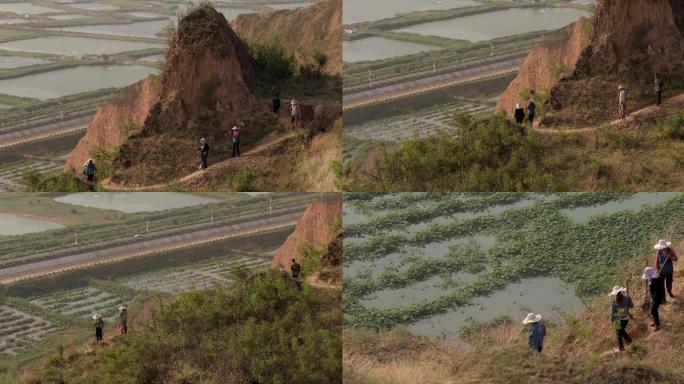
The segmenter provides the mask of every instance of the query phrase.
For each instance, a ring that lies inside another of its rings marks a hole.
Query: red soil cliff
[[[316,201],[310,205],[297,223],[295,231],[288,237],[286,241],[279,249],[272,262],[272,267],[277,267],[281,264],[288,272],[293,258],[299,262],[303,257],[300,253],[300,248],[307,245],[314,247],[325,246],[327,247],[337,239],[341,232],[342,208],[342,200],[339,196],[335,196]]]
[[[327,57],[327,62],[324,68],[325,73],[333,75],[342,73],[342,0],[323,0],[313,5],[292,10],[286,10],[257,14],[248,14],[240,15],[232,24],[233,30],[245,41],[260,43],[272,43],[275,37],[287,52],[295,54],[299,65],[308,63],[312,60],[310,56],[317,52],[324,53]]]

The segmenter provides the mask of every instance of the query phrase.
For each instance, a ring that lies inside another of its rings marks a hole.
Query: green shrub
[[[256,170],[249,168],[243,169],[234,174],[229,176],[228,183],[231,189],[238,192],[253,192],[255,189],[253,184],[256,179],[257,175]]]
[[[277,79],[281,79],[290,78],[293,74],[293,69],[295,60],[293,55],[287,54],[285,50],[278,40],[275,40],[269,44],[252,44],[250,47],[251,55],[255,60],[258,67],[265,73],[271,77]]]
[[[34,169],[30,169],[23,172],[17,181],[23,191],[30,192],[83,192],[88,190],[88,186],[77,176],[70,172],[65,173],[61,172],[57,173],[52,172],[46,173],[42,173]]]
[[[684,140],[684,112],[680,112],[674,115],[669,116],[661,120],[660,124],[666,136],[671,139],[677,139]]]

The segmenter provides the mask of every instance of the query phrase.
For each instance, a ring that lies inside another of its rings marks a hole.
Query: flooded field
[[[294,9],[311,5],[314,3],[312,2],[294,2],[292,3],[273,3],[265,4],[269,7],[275,10]]]
[[[136,22],[129,24],[114,24],[94,25],[69,27],[51,28],[54,30],[60,30],[74,32],[121,36],[144,37],[155,38],[166,28],[171,25],[169,20],[165,19],[164,20],[160,20]]]
[[[97,3],[72,3],[68,5],[73,8],[88,10],[93,11],[107,11],[116,10],[120,8],[118,7],[107,4]]]
[[[345,199],[344,213],[345,233],[345,322],[350,325],[373,327],[403,327],[417,334],[456,339],[463,326],[506,317],[517,320],[529,312],[542,313],[547,320],[560,321],[563,313],[580,311],[584,306],[583,299],[602,292],[615,284],[613,270],[620,262],[650,254],[653,238],[676,226],[684,213],[684,193],[639,193],[635,194],[583,193],[536,194],[532,193],[493,193],[435,194],[405,193],[401,194],[381,194],[355,199],[353,193]],[[620,250],[618,260],[613,256],[615,248]]]
[[[28,57],[6,56],[0,56],[0,69],[6,69],[17,68],[34,65],[47,63],[50,61],[41,59]]]
[[[148,212],[206,204],[220,201],[218,200],[190,194],[167,192],[162,192],[153,194],[141,192],[122,192],[120,193],[79,193],[71,194],[57,198],[54,200],[63,203],[94,208],[111,210],[115,210],[127,213]]]
[[[83,66],[36,74],[15,78],[0,80],[0,92],[10,95],[45,100],[105,88],[127,86],[159,71],[155,68],[139,65],[115,65],[113,66]]]
[[[391,57],[400,56],[424,52],[441,48],[428,45],[394,40],[378,37],[369,37],[356,40],[343,42],[343,60],[346,62],[356,62],[370,60],[377,60]]]
[[[419,24],[400,29],[396,31],[415,33],[423,35],[431,35],[476,42],[534,31],[545,30],[554,30],[567,25],[584,16],[589,16],[589,12],[571,8],[536,8],[513,9],[485,13],[440,21]]]
[[[0,44],[0,49],[10,51],[18,51],[42,53],[66,55],[76,55],[89,54],[93,55],[110,54],[154,48],[163,48],[162,44],[136,42],[116,40],[109,40],[61,36],[52,36],[6,42]]]
[[[46,7],[41,6],[37,6],[27,2],[17,2],[15,3],[0,3],[0,12],[7,12],[14,13],[20,15],[36,15],[50,13],[59,13],[63,11],[57,9]]]
[[[52,222],[33,219],[2,213],[0,213],[0,235],[4,236],[11,235],[20,235],[30,233],[41,232],[56,228],[60,228],[64,227],[60,224]]]
[[[343,3],[343,23],[348,24],[387,18],[395,16],[396,14],[417,11],[447,9],[478,5],[478,1],[464,0],[375,0],[371,1],[359,0],[345,0]]]

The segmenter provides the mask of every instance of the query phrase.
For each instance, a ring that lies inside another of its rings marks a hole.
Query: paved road
[[[0,148],[3,148],[56,135],[81,130],[86,128],[94,115],[88,115],[80,117],[51,123],[24,129],[8,133],[0,134]]]
[[[7,284],[16,281],[71,269],[80,268],[97,264],[141,256],[157,252],[171,250],[214,241],[245,234],[252,234],[269,229],[279,228],[295,224],[303,212],[294,212],[246,221],[241,223],[233,224],[182,234],[104,249],[79,253],[57,258],[29,263],[11,267],[0,269],[0,283]]]
[[[516,57],[490,63],[474,67],[459,69],[451,72],[405,82],[362,91],[343,96],[343,104],[345,110],[357,108],[374,103],[398,98],[430,90],[463,82],[500,74],[513,72],[517,70],[524,60],[524,57]]]

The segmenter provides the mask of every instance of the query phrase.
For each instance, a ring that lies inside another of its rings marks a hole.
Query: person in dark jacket
[[[528,117],[530,124],[533,124],[536,113],[536,104],[533,99],[534,98],[530,98],[526,107],[526,109]]]
[[[202,169],[206,170],[207,168],[207,163],[209,150],[209,146],[205,138],[201,138],[200,143],[198,150],[201,151],[201,160],[200,169]]]
[[[84,180],[91,188],[91,190],[94,185],[94,182],[97,169],[92,159],[88,159],[88,160],[83,166],[82,175]]]
[[[297,279],[299,276],[301,269],[301,265],[298,263],[297,263],[295,259],[292,259],[291,266],[291,274],[293,278]]]
[[[281,103],[280,95],[280,91],[276,88],[274,88],[273,91],[272,101],[273,105],[273,112],[277,115],[279,111]]]
[[[620,351],[625,351],[624,342],[631,344],[632,340],[626,331],[626,330],[630,317],[629,309],[634,307],[633,301],[627,293],[627,289],[616,285],[608,296],[615,297],[611,305],[611,322],[615,329],[618,341],[618,346]]]
[[[659,331],[661,324],[659,314],[659,308],[665,297],[665,290],[658,273],[653,267],[646,267],[641,278],[648,281],[650,297],[650,312],[654,322],[650,325],[654,327],[654,331]]]
[[[525,117],[525,112],[520,103],[516,103],[516,105],[514,113],[515,120],[517,124],[523,124]]]
[[[543,346],[543,341],[546,334],[546,327],[541,322],[542,317],[541,314],[528,313],[528,314],[522,323],[529,326],[528,339],[528,346],[532,349],[540,353],[542,352]]]
[[[673,262],[677,261],[678,257],[674,250],[671,243],[661,239],[653,246],[656,252],[655,259],[655,268],[659,275],[661,281],[670,297],[674,297],[672,290],[674,270],[673,266]],[[666,301],[664,296],[663,302]]]
[[[100,314],[99,313],[95,313],[92,317],[94,321],[94,324],[96,332],[96,341],[99,342],[103,340],[103,332],[104,322]]]
[[[662,102],[662,95],[664,84],[658,73],[656,73],[655,76],[655,90],[657,102],[658,107]]]

